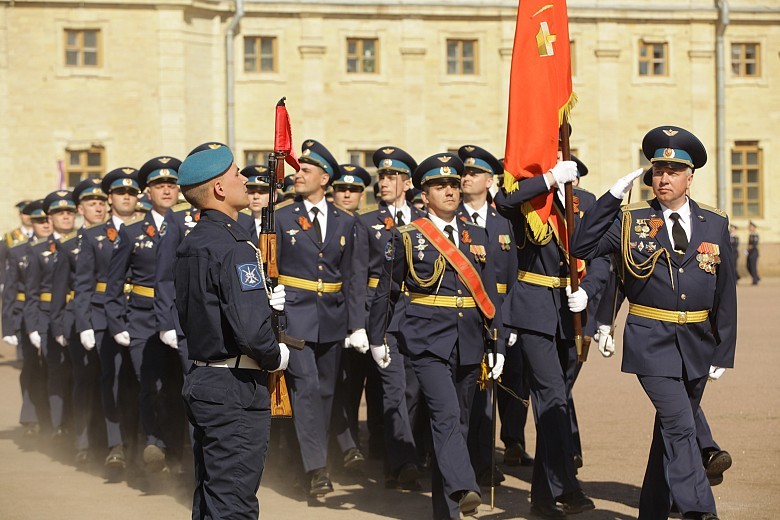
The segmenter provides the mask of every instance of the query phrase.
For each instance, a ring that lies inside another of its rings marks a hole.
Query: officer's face
[[[294,176],[294,190],[296,194],[305,197],[324,190],[327,185],[329,178],[328,174],[321,168],[315,165],[307,163],[301,163],[301,169]]]
[[[78,209],[79,214],[83,216],[86,223],[88,225],[96,224],[104,221],[106,214],[106,202],[100,199],[90,199],[79,202]]]
[[[399,174],[379,173],[379,195],[382,200],[389,204],[393,204],[400,199],[411,186],[411,182],[408,176],[404,174]]]
[[[268,188],[252,186],[253,187],[247,187],[247,191],[249,203],[249,208],[257,218],[264,207],[267,207],[269,202],[269,190]]]
[[[334,203],[347,210],[354,211],[358,209],[363,190],[360,187],[351,185],[340,185],[334,187],[334,194],[333,192]]]
[[[49,236],[52,232],[52,228],[51,224],[47,218],[45,219],[36,219],[32,220],[31,224],[33,229],[34,236],[37,238],[45,238]]]
[[[655,164],[653,166],[652,185],[653,191],[658,200],[667,207],[671,209],[678,209],[684,203],[687,190],[689,189],[693,178],[693,172],[689,167],[682,165],[678,166]]]
[[[178,196],[178,187],[175,182],[163,181],[157,181],[149,185],[147,192],[153,207],[158,213],[164,214],[164,211],[176,204]]]
[[[426,184],[422,194],[423,201],[431,212],[438,217],[448,221],[452,219],[454,216],[460,201],[459,180],[454,179]]]
[[[463,195],[478,195],[485,194],[492,185],[493,181],[492,176],[486,173],[471,169],[467,169],[461,179],[461,187]]]
[[[122,217],[128,217],[134,214],[137,202],[138,194],[137,190],[126,188],[118,188],[111,191],[109,195],[109,200],[113,212]]]
[[[67,210],[53,212],[49,216],[50,221],[54,230],[61,234],[70,233],[73,229],[75,221],[75,211]]]
[[[217,178],[214,187],[215,193],[218,199],[223,199],[226,204],[235,209],[239,210],[248,207],[249,203],[246,187],[247,178],[240,174],[238,167],[233,163],[223,175]]]
[[[29,228],[31,227],[31,219],[30,215],[25,215],[27,214],[20,213],[20,219],[21,223],[24,227]]]

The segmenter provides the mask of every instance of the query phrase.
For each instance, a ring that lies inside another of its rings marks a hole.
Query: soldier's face
[[[693,179],[693,173],[691,169],[683,165],[677,166],[653,164],[652,185],[653,191],[658,201],[671,209],[678,209],[685,200],[685,197]]]
[[[78,206],[78,212],[81,214],[88,225],[96,224],[101,222],[105,219],[106,213],[106,202],[100,199],[88,199],[80,202]]]
[[[461,179],[461,188],[464,195],[474,195],[485,194],[492,185],[493,181],[492,176],[484,172],[467,169]]]
[[[423,201],[431,212],[444,220],[450,221],[454,216],[460,201],[459,181],[455,179],[427,184],[422,194]]]
[[[120,216],[126,217],[131,216],[134,214],[137,202],[138,194],[136,190],[125,188],[118,188],[111,191],[109,198],[113,212]]]
[[[301,163],[301,169],[294,175],[294,190],[296,194],[305,197],[325,189],[329,178],[327,173],[321,168],[315,165],[307,163]]]
[[[240,173],[238,168],[234,162],[223,175],[217,178],[214,186],[215,194],[231,207],[238,210],[248,207],[249,201],[246,186],[247,178]]]
[[[358,208],[363,190],[356,186],[346,186],[340,185],[334,187],[334,194],[333,192],[334,203],[345,209],[352,211],[356,211]]]
[[[30,215],[28,215],[20,213],[20,219],[21,223],[24,227],[29,228],[31,227],[31,219]]]
[[[247,192],[249,203],[249,208],[257,217],[263,208],[267,207],[269,202],[269,192],[268,188],[256,187],[247,187]]]
[[[48,219],[43,220],[39,219],[32,220],[31,224],[33,229],[34,236],[37,238],[45,238],[49,236],[52,232],[52,228],[51,224]]]
[[[75,212],[68,210],[53,212],[49,216],[50,221],[54,230],[61,234],[70,233],[73,229],[75,221]]]
[[[147,192],[153,207],[159,213],[164,214],[164,211],[176,204],[179,189],[176,183],[167,181],[157,181],[149,185]]]
[[[407,190],[411,188],[411,182],[408,176],[404,174],[397,174],[379,173],[379,195],[382,200],[389,204],[393,204],[402,197]]]

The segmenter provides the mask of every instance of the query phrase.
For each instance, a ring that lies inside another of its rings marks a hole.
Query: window
[[[761,194],[762,166],[762,151],[756,141],[736,142],[731,154],[732,217],[763,217],[763,207]]]
[[[638,197],[632,196],[632,200],[633,202],[653,199],[655,196],[651,187],[644,184],[643,176],[640,177],[635,185],[640,187],[640,188]],[[641,147],[638,152],[638,167],[646,170],[651,167],[651,164],[644,154]]]
[[[733,43],[731,46],[731,58],[732,70],[734,77],[758,77],[760,74],[760,59],[759,55],[760,49],[760,45],[756,43]]]
[[[356,73],[373,74],[378,73],[378,61],[377,57],[378,39],[365,39],[347,38],[347,73]]]
[[[473,75],[477,74],[477,59],[476,55],[477,49],[477,40],[447,40],[447,74],[452,75]]]
[[[100,54],[100,30],[65,30],[65,64],[69,67],[98,67],[101,65]]]
[[[277,72],[277,39],[274,37],[245,37],[244,42],[244,71],[248,73],[272,73]]]
[[[267,166],[269,154],[274,153],[270,150],[244,150],[244,166],[253,165],[265,165]]]
[[[667,63],[667,43],[648,43],[640,40],[639,47],[639,76],[668,76]]]
[[[88,178],[99,178],[103,176],[105,172],[104,167],[104,148],[100,147],[92,147],[85,150],[66,150],[67,158],[65,170],[65,175],[67,186],[71,188],[76,186],[80,182]]]

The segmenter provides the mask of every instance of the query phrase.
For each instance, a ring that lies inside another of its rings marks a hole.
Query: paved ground
[[[780,351],[777,339],[780,333],[779,279],[768,279],[756,287],[739,285],[739,345],[736,370],[728,370],[720,381],[709,385],[702,403],[719,444],[730,451],[735,462],[722,485],[714,488],[721,519],[780,519]],[[19,407],[18,370],[12,365],[13,349],[3,344],[0,348],[0,470],[0,519],[78,518],[83,519],[183,519],[189,516],[190,488],[170,481],[148,481],[137,475],[128,483],[106,483],[97,468],[79,472],[62,456],[55,456],[42,440],[30,445],[24,443],[17,423]],[[652,409],[634,377],[619,372],[619,359],[603,359],[595,350],[577,382],[576,399],[584,446],[585,467],[579,473],[585,491],[596,500],[597,510],[580,516],[583,520],[635,518],[652,425]],[[337,491],[319,502],[306,502],[279,473],[267,472],[260,490],[261,512],[264,518],[368,519],[373,518],[430,519],[430,500],[427,494],[383,490],[380,463],[371,463],[364,478],[351,479],[335,475]],[[530,468],[508,468],[509,478],[496,492],[496,510],[482,506],[479,518],[492,519],[525,518],[528,513]],[[529,443],[533,443],[533,427],[529,424]]]

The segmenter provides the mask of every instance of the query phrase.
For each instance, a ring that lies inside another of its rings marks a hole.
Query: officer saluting
[[[240,174],[230,150],[223,145],[189,155],[180,166],[178,182],[186,199],[202,212],[199,223],[178,247],[175,268],[176,305],[183,330],[188,339],[189,357],[194,362],[186,377],[182,393],[194,432],[193,450],[195,461],[196,484],[193,500],[193,518],[257,518],[259,510],[256,494],[263,471],[271,420],[270,397],[266,386],[267,372],[286,369],[289,352],[285,344],[277,344],[271,325],[271,306],[281,310],[284,305],[284,289],[279,287],[272,293],[268,291],[260,257],[248,231],[237,223],[239,211],[247,206],[246,178]]]
[[[429,208],[429,218],[418,219],[398,230],[386,247],[384,269],[370,310],[369,329],[372,354],[384,350],[386,361],[393,362],[386,345],[385,332],[403,282],[409,292],[409,301],[401,324],[413,368],[430,411],[435,456],[432,477],[433,518],[438,519],[474,515],[481,501],[474,472],[466,454],[469,413],[485,348],[485,332],[497,340],[499,357],[503,358],[503,343],[499,337],[500,323],[495,323],[497,294],[493,259],[488,252],[488,239],[485,230],[456,218],[463,163],[455,154],[441,153],[428,158],[417,167],[413,176],[414,185],[423,189],[423,197]],[[503,363],[491,359],[491,377],[499,378]]]
[[[656,409],[654,433],[640,500],[640,518],[667,518],[673,502],[685,518],[716,519],[716,508],[696,441],[695,413],[699,405],[709,373],[733,365],[736,342],[736,281],[729,243],[728,218],[722,211],[698,204],[686,196],[696,170],[706,163],[707,154],[700,141],[690,132],[674,126],[663,126],[650,131],[644,138],[642,148],[645,155],[653,164],[652,170],[644,174],[644,183],[653,187],[655,199],[620,208],[620,204],[635,179],[644,172],[640,169],[620,179],[585,215],[572,240],[572,253],[579,258],[593,258],[606,254],[617,254],[626,295],[630,304],[624,335],[623,371],[635,374]]]

